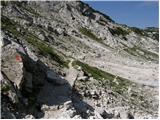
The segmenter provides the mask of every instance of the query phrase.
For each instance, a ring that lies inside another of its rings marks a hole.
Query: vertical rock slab
[[[7,45],[9,46],[4,46],[6,47],[2,48],[2,70],[9,80],[15,83],[18,88],[20,88],[20,86],[23,80],[24,69],[23,65],[23,61],[21,56],[14,47],[15,46]]]

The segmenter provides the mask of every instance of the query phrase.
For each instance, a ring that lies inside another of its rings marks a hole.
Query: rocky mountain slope
[[[159,32],[158,28],[149,28],[143,29],[135,28],[123,25],[117,23],[108,16],[93,9],[88,5],[80,1],[67,2],[53,1],[39,2],[34,1],[26,2],[27,1],[20,2],[12,1],[5,2],[1,2],[1,34],[2,38],[1,45],[2,50],[1,63],[2,63],[1,70],[1,97],[2,118],[84,118],[98,118],[107,119],[116,118],[120,119],[131,118],[158,118],[158,87],[159,45]]]

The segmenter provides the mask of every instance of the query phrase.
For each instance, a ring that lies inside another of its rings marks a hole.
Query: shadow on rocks
[[[60,109],[64,104],[64,103],[69,101],[73,103],[73,107],[74,107],[76,111],[76,115],[80,115],[83,118],[88,118],[89,113],[88,110],[93,111],[94,109],[82,100],[77,100],[80,98],[78,97],[72,97],[76,95],[75,92],[70,85],[67,80],[64,79],[54,71],[45,65],[42,61],[38,60],[39,61],[34,61],[27,55],[20,53],[22,57],[25,70],[24,75],[24,80],[22,84],[21,91],[23,97],[22,98],[22,103],[26,105],[26,109],[27,113],[32,115],[36,118],[43,118],[45,115],[45,111],[46,111],[52,108],[52,110],[55,109]]]
[[[72,95],[72,100],[75,110],[76,108],[77,114],[81,114],[80,115],[83,119],[87,119],[91,116],[94,116],[94,108],[85,102],[83,100],[83,96],[80,94],[79,93],[77,89],[75,89],[75,86],[73,86],[72,91],[73,92]]]

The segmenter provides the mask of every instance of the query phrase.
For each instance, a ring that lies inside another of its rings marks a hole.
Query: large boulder
[[[8,45],[2,48],[2,70],[5,74],[9,80],[16,84],[16,85],[19,89],[23,80],[24,70],[23,61],[21,56],[20,53],[17,52],[16,47],[15,49],[13,45]]]

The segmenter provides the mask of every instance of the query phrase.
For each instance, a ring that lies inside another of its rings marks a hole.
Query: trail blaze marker
[[[16,55],[16,59],[18,62],[22,62],[22,57],[20,55]]]

